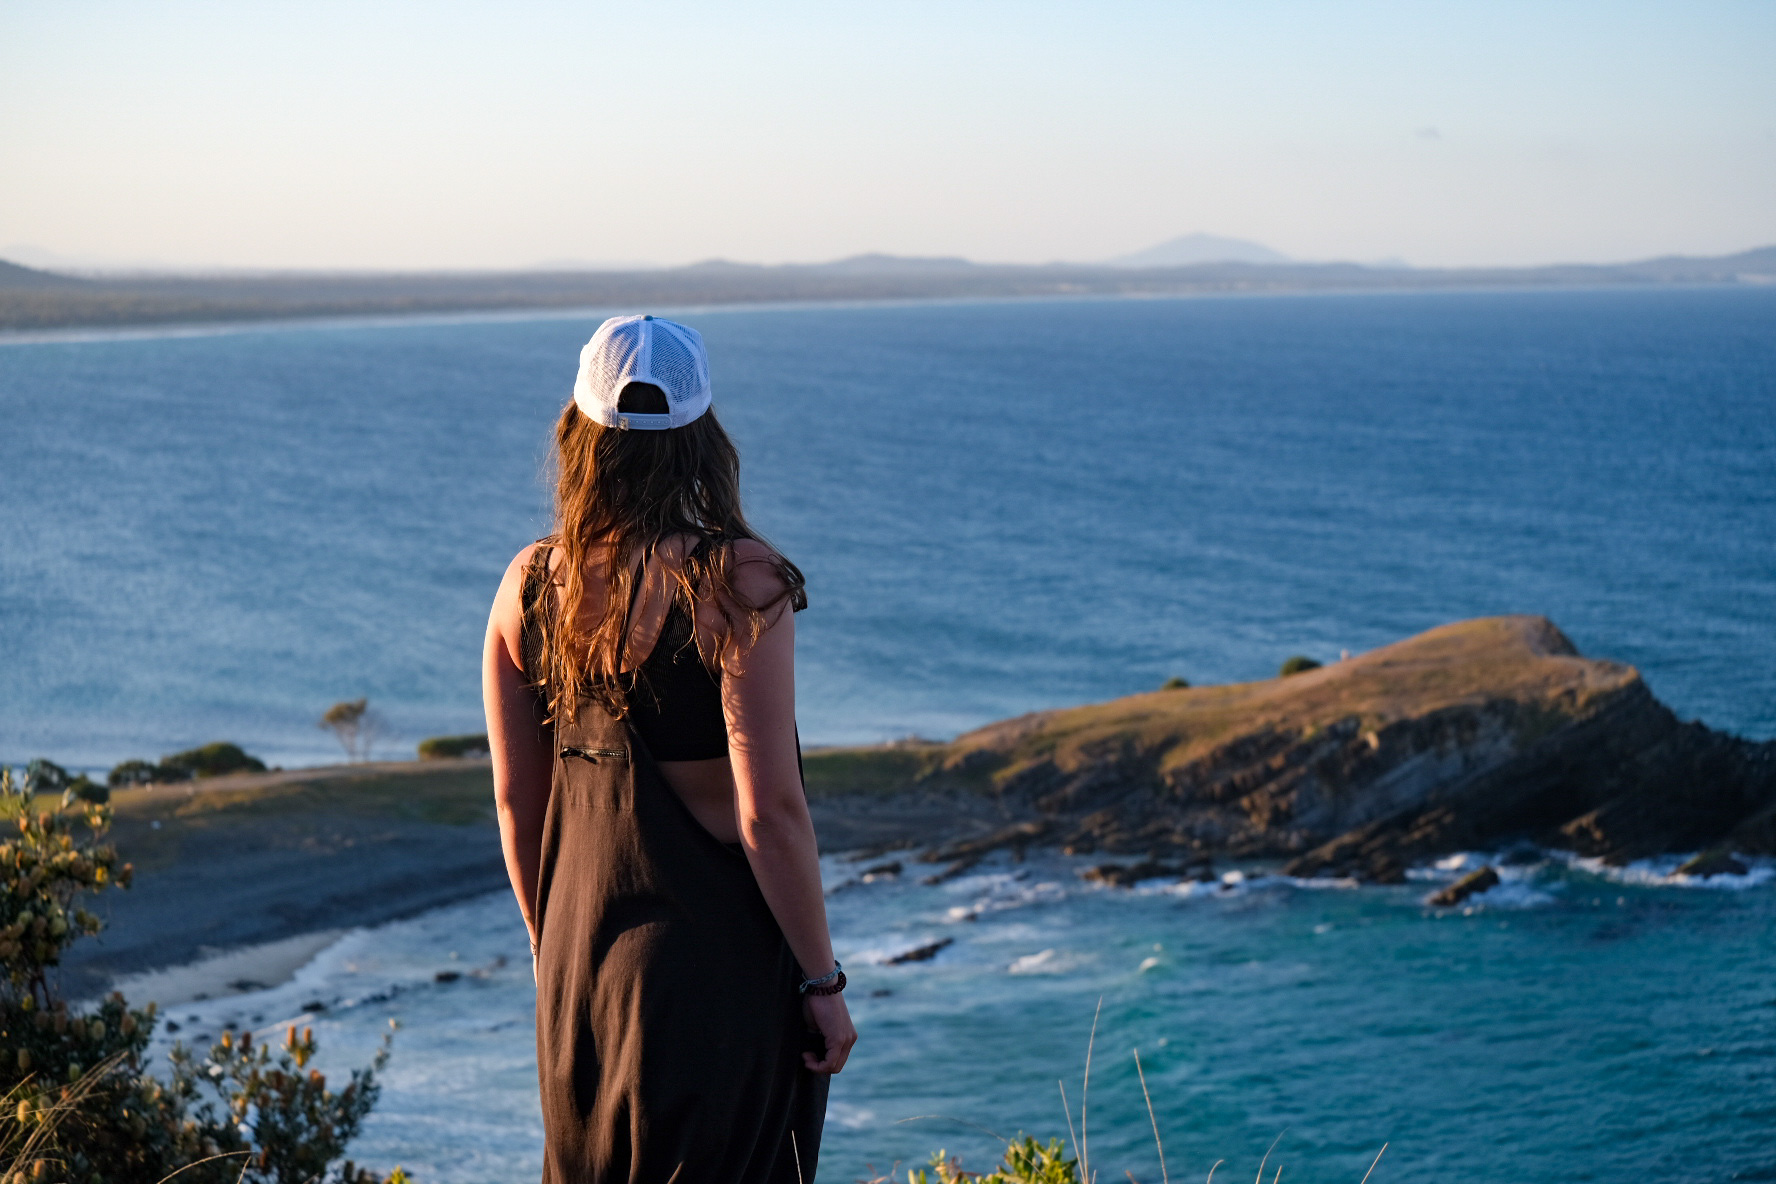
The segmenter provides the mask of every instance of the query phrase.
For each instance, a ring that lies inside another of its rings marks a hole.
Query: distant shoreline
[[[432,325],[522,323],[546,320],[597,320],[636,305],[613,304],[346,315],[291,316],[224,320],[106,325],[72,325],[34,329],[0,328],[0,347],[54,344],[77,344],[210,337],[252,332],[285,332],[334,329],[395,328]],[[808,300],[765,300],[743,303],[646,305],[664,314],[692,316],[715,311],[789,311],[809,309],[906,307],[1014,303],[1313,297],[1336,298],[1354,296],[1496,294],[1553,292],[1574,293],[1762,289],[1776,284],[1719,282],[1674,283],[1517,285],[1506,284],[1438,287],[1366,288],[1282,288],[1246,291],[1186,291],[1122,294],[1118,293]]]
[[[389,318],[564,315],[621,307],[688,308],[1070,298],[1115,298],[1522,289],[1533,290],[1691,286],[1759,287],[1776,284],[1776,246],[1715,258],[1674,257],[1613,265],[1560,265],[1530,268],[1388,268],[1345,263],[1299,264],[1216,263],[1144,268],[1091,265],[999,265],[873,258],[818,265],[755,266],[717,263],[655,271],[360,274],[308,273],[86,277],[36,270],[0,261],[0,340],[19,340],[47,333],[152,329],[205,333],[246,325]]]

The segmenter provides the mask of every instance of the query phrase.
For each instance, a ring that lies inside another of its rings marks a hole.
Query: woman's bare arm
[[[522,589],[534,546],[521,551],[508,568],[491,610],[484,651],[483,692],[501,842],[509,877],[534,945],[537,938],[535,906],[543,831],[550,792],[553,761],[552,730],[541,723],[535,693],[526,682],[522,665]]]
[[[794,621],[788,603],[782,603],[760,638],[732,654],[724,669],[723,694],[740,839],[760,889],[806,977],[819,977],[834,968],[814,832],[800,775],[795,722]],[[825,1057],[803,1054],[810,1070],[832,1073],[841,1070],[857,1035],[841,995],[807,997],[808,1017],[825,1037]],[[780,578],[766,561],[763,545],[747,541],[736,544],[735,592],[754,603],[764,603],[781,590]]]

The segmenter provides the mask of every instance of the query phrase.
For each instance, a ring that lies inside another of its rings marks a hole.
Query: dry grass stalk
[[[1088,1116],[1090,1075],[1096,1031],[1101,1014],[1103,997],[1099,997],[1095,1011],[1088,1046],[1082,1090],[1081,1118],[1080,1122],[1081,1138],[1079,1159],[1081,1179],[1086,1184],[1095,1184],[1095,1174],[1090,1170],[1089,1151],[1089,1127]]]
[[[1169,1177],[1156,1117],[1139,1056],[1138,1047],[1133,1052],[1136,1067],[1153,1130],[1161,1168],[1163,1184],[1169,1184]]]
[[[1069,1134],[1077,1157],[1081,1154],[1079,1141],[1074,1127],[1069,1104],[1065,1092],[1064,1081],[1058,1082],[1069,1129]]]
[[[1255,1180],[1255,1184],[1262,1184],[1262,1176],[1268,1161],[1269,1155],[1273,1152],[1283,1136],[1288,1132],[1286,1127],[1273,1141],[1261,1160]]]
[[[1382,1155],[1390,1144],[1384,1143],[1371,1165],[1370,1169],[1366,1172],[1361,1184],[1367,1184],[1369,1178]]]

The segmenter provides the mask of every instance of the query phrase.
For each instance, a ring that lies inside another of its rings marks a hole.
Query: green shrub
[[[960,1159],[950,1157],[941,1149],[933,1156],[929,1164],[939,1184],[961,1184],[966,1181],[977,1181],[981,1184],[1079,1184],[1078,1162],[1065,1156],[1062,1142],[1056,1138],[1045,1145],[1038,1144],[1034,1138],[1020,1133],[1019,1137],[1007,1142],[1002,1165],[985,1175],[963,1171]],[[924,1170],[908,1171],[908,1184],[931,1184],[931,1176]]]
[[[143,1059],[156,1022],[155,1008],[134,1009],[116,992],[87,1012],[73,1012],[48,973],[71,942],[100,930],[101,920],[75,903],[79,895],[129,883],[133,869],[100,841],[110,822],[109,806],[65,793],[57,810],[42,810],[30,790],[0,769],[0,819],[9,838],[0,844],[0,1094],[0,1178],[9,1181],[98,1181],[104,1184],[154,1184],[177,1172],[183,1184],[293,1184],[325,1178],[348,1184],[374,1184],[378,1177],[363,1169],[334,1167],[376,1100],[387,1047],[335,1094],[319,1071],[305,1071],[315,1051],[312,1033],[291,1028],[277,1050],[227,1034],[202,1057],[176,1044],[167,1080],[146,1072]]]
[[[433,737],[421,741],[417,749],[419,758],[423,760],[456,758],[472,755],[484,755],[491,752],[487,735],[483,733]]]
[[[160,780],[159,767],[152,763],[137,759],[130,759],[120,763],[109,772],[106,779],[108,785],[113,788],[122,788],[150,784]]]
[[[1191,685],[1185,678],[1174,676],[1169,678],[1160,686],[1160,690],[1188,689]]]
[[[92,803],[102,804],[109,801],[110,791],[107,785],[94,781],[83,773],[68,784],[65,791],[79,800]]]
[[[195,777],[216,776],[239,772],[264,772],[267,768],[262,761],[246,753],[237,745],[227,742],[216,742],[165,757],[159,767],[159,780],[186,780]]]
[[[1295,655],[1288,658],[1283,662],[1279,671],[1279,677],[1285,677],[1295,674],[1321,668],[1322,663],[1304,655]]]

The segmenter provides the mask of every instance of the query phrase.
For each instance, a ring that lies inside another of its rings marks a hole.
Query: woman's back
[[[703,655],[717,652],[721,609],[706,598],[687,603],[680,578],[686,557],[710,546],[736,546],[747,557],[763,548],[747,539],[735,544],[678,535],[652,548],[640,564],[628,608],[629,624],[624,667],[617,680],[627,708],[627,717],[668,783],[701,824],[724,843],[738,842],[738,826],[734,814],[734,781],[728,757],[729,725],[724,708],[722,670],[706,662]],[[529,626],[546,590],[553,587],[556,597],[553,611],[561,611],[560,549],[543,542],[532,553],[526,589],[526,673],[535,681],[542,630]],[[610,581],[596,564],[585,575],[579,611],[584,618],[603,615],[610,592]]]

